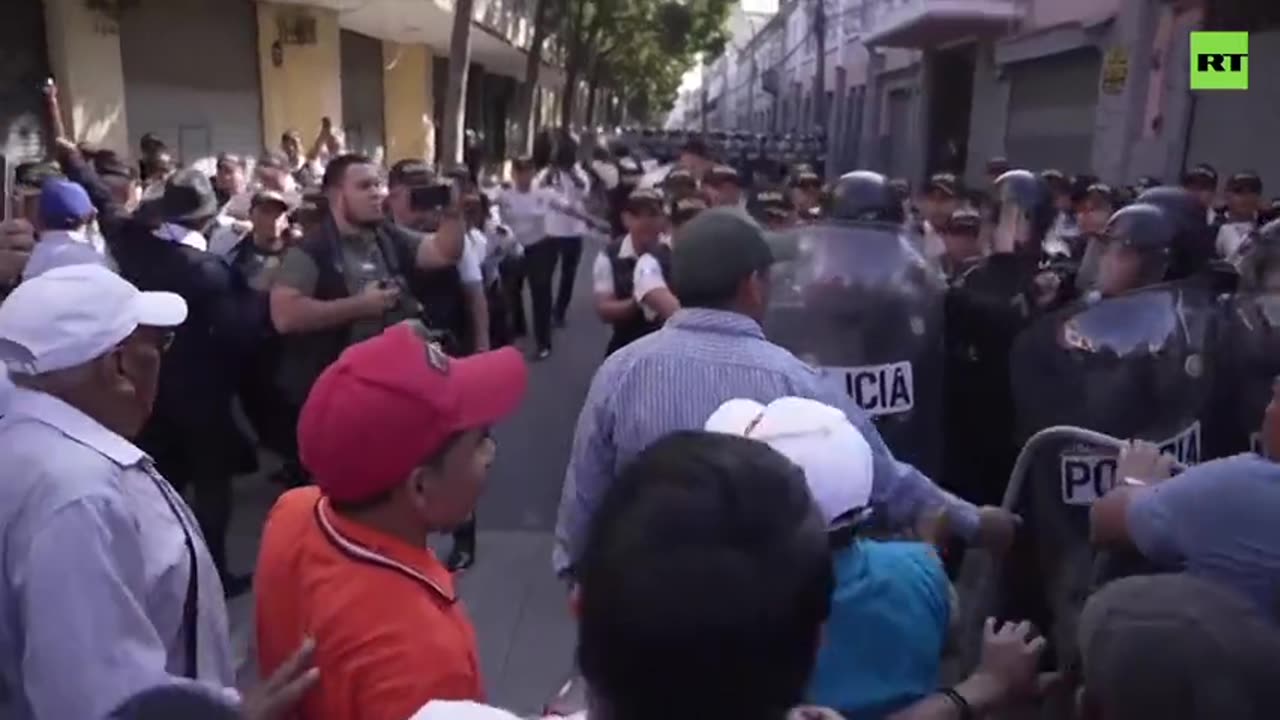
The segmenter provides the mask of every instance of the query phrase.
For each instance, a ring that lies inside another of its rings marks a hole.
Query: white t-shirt
[[[532,188],[526,193],[513,188],[501,192],[497,204],[500,209],[502,221],[510,228],[516,239],[522,246],[529,246],[546,238],[546,216],[549,210],[550,191],[540,188]]]
[[[483,233],[478,230],[472,229],[466,232],[462,254],[457,266],[461,282],[465,285],[482,284],[483,280],[482,264],[487,253],[487,239]]]
[[[541,173],[535,181],[535,187],[547,191],[549,200],[553,203],[570,208],[580,213],[585,213],[585,201],[590,191],[590,179],[580,167],[575,166],[571,172],[578,182],[574,181],[566,172],[555,168],[549,168]],[[545,230],[547,235],[553,237],[579,237],[585,235],[588,230],[587,224],[581,220],[558,210],[553,206],[548,208],[545,217]]]
[[[655,289],[668,288],[660,263],[652,254],[645,254],[639,258],[633,272],[633,297],[640,306],[646,320],[653,321],[657,316],[657,312],[642,303],[643,298]]]
[[[1216,240],[1216,249],[1219,256],[1226,261],[1233,263],[1238,263],[1242,255],[1251,232],[1257,227],[1255,222],[1227,222],[1220,227]]]
[[[592,269],[593,285],[593,292],[597,294],[606,294],[612,297],[616,291],[611,263],[606,249],[601,249],[594,260]],[[618,254],[619,259],[627,259],[636,258],[634,246],[629,235],[622,240]]]

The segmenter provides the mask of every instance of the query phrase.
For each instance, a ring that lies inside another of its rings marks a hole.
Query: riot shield
[[[1204,427],[1211,415],[1215,355],[1212,351],[1220,319],[1213,294],[1201,284],[1178,283],[1149,287],[1115,298],[1076,304],[1036,322],[1015,341],[1010,366],[1019,442],[1050,426],[1072,425],[1120,438],[1137,438],[1157,443],[1184,464],[1195,464],[1202,458]],[[1037,607],[1016,609],[1040,615],[1063,663],[1072,659],[1076,619],[1089,591],[1093,558],[1088,539],[1089,505],[1116,485],[1116,449],[1058,440],[1047,444],[1036,455],[1014,504],[1029,528],[1030,559],[1009,564],[1010,596],[1025,602],[1034,594]]]
[[[1241,293],[1225,301],[1217,357],[1218,367],[1214,413],[1216,425],[1209,436],[1211,457],[1220,457],[1247,451],[1261,452],[1260,431],[1264,411],[1272,396],[1272,386],[1280,372],[1280,293]]]
[[[943,307],[945,286],[940,273],[919,254],[917,243],[896,225],[873,226],[828,222],[796,227],[777,240],[786,249],[774,267],[770,307],[764,326],[769,338],[822,371],[825,383],[849,397],[871,417],[894,455],[933,477],[940,470],[942,449]]]

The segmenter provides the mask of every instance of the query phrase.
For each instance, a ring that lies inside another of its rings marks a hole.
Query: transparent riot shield
[[[1224,301],[1222,327],[1219,339],[1219,351],[1215,353],[1218,364],[1214,415],[1217,421],[1210,449],[1213,457],[1229,455],[1248,451],[1261,452],[1260,431],[1264,411],[1272,395],[1272,386],[1280,372],[1280,293],[1243,293]]]
[[[933,477],[941,469],[945,285],[938,270],[927,263],[917,250],[919,245],[896,225],[874,226],[825,222],[797,228],[777,239],[780,259],[775,265],[765,330],[768,337],[819,369],[832,388],[849,397],[871,417],[895,455]]]
[[[1135,438],[1155,442],[1184,465],[1196,464],[1204,455],[1204,433],[1212,414],[1216,353],[1212,353],[1221,318],[1213,294],[1201,285],[1187,283],[1148,287],[1120,297],[1076,305],[1037,321],[1017,339],[1011,357],[1011,378],[1020,443],[1047,427],[1069,425],[1124,439]],[[1019,563],[1015,558],[1005,576],[1023,605],[1034,594],[1037,607],[1011,609],[1041,615],[1062,662],[1070,659],[1074,646],[1075,621],[1089,591],[1093,559],[1088,540],[1089,506],[1123,479],[1116,477],[1116,447],[1066,440],[1048,441],[1030,462],[1025,480],[1009,500],[1026,521],[1028,543],[1035,546]]]

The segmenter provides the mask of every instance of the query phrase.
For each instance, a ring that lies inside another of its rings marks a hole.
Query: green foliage
[[[727,40],[724,24],[732,6],[732,0],[559,0],[556,15],[560,20],[566,49],[566,70],[571,79],[596,80],[600,88],[607,88],[619,95],[633,115],[648,118],[666,110],[674,100],[683,75],[703,55],[714,56],[722,52]]]

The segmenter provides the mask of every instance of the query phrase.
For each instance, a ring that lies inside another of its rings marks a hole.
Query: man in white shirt
[[[1226,188],[1227,211],[1225,219],[1217,234],[1216,241],[1216,249],[1219,257],[1233,264],[1238,264],[1243,254],[1248,250],[1250,237],[1258,229],[1263,185],[1261,178],[1254,172],[1242,172],[1234,175],[1227,181]]]
[[[548,242],[557,247],[560,261],[560,276],[553,309],[553,318],[557,326],[564,326],[568,306],[571,300],[576,272],[581,256],[584,235],[588,232],[587,212],[585,204],[591,189],[590,179],[576,161],[577,143],[562,137],[555,151],[552,164],[540,174],[535,184],[539,188],[551,194],[551,206],[545,217],[545,230]],[[538,357],[543,358],[550,354],[550,342],[538,349]]]
[[[623,220],[629,232],[621,239],[610,244],[600,252],[593,264],[593,286],[597,313],[601,319],[613,326],[613,335],[607,347],[608,354],[657,329],[679,308],[679,303],[666,284],[671,265],[669,238],[663,234],[666,218],[663,197],[654,190],[640,189],[633,192],[623,210]]]
[[[501,191],[497,203],[502,219],[523,249],[523,261],[511,266],[511,273],[504,273],[511,310],[515,337],[524,336],[527,332],[523,298],[524,281],[528,280],[537,357],[544,358],[550,354],[552,303],[551,282],[559,249],[548,238],[547,217],[550,212],[554,192],[534,186],[535,167],[531,158],[523,157],[513,161],[513,187]]]

